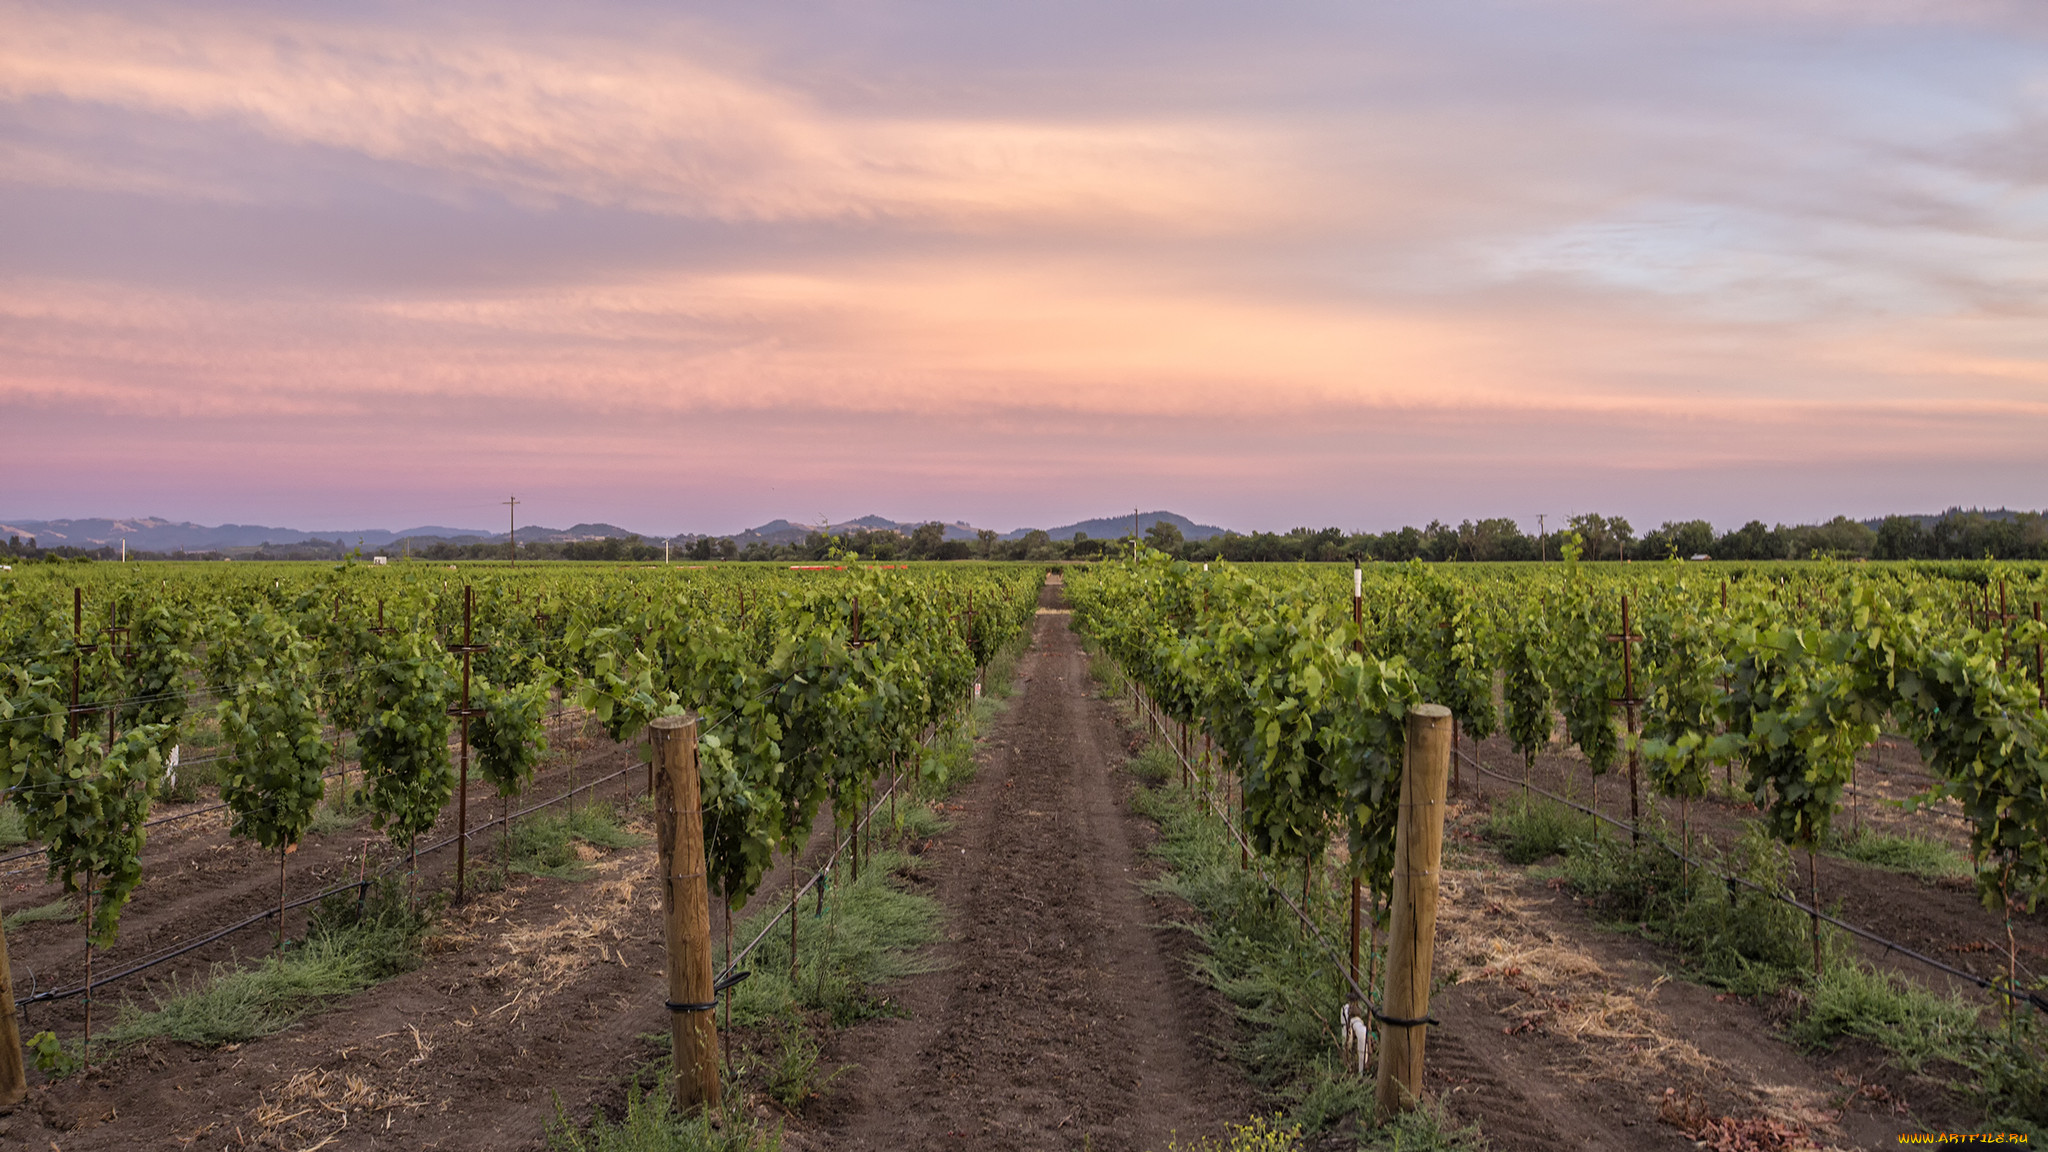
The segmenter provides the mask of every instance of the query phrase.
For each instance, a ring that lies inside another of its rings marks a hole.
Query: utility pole
[[[1134,562],[1138,557],[1139,553],[1139,536],[1140,532],[1139,523],[1139,510],[1134,507],[1134,519],[1133,538],[1134,542],[1133,551]]]
[[[516,566],[516,506],[518,501],[515,496],[509,498],[505,503],[508,507],[508,525],[510,541],[510,554],[512,566]]]
[[[1539,561],[1547,559],[1547,534],[1545,524],[1547,514],[1539,513]]]

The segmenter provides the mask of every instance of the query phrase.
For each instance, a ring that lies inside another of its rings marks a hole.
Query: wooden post
[[[657,717],[650,726],[658,786],[655,801],[661,865],[667,970],[667,994],[676,1077],[675,1096],[678,1110],[685,1113],[719,1105],[721,1092],[711,953],[709,898],[697,757],[698,717],[691,715]]]
[[[0,928],[0,1112],[8,1111],[26,1097],[27,1091],[22,1045],[19,1032],[4,932]]]
[[[1450,711],[1441,705],[1424,704],[1411,707],[1406,718],[1406,741],[1394,870],[1388,970],[1381,1012],[1382,1038],[1376,1090],[1377,1104],[1382,1117],[1411,1109],[1420,1101],[1425,1035],[1423,1022],[1428,1013],[1452,719]]]

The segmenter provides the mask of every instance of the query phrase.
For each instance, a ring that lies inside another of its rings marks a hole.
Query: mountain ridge
[[[336,541],[344,548],[384,549],[404,545],[505,543],[509,533],[432,524],[403,529],[310,530],[251,524],[207,525],[152,516],[0,520],[0,537],[34,538],[39,546],[90,549],[121,546],[148,552],[207,552]],[[816,530],[839,536],[861,531],[894,531],[907,535],[925,521],[896,521],[873,513],[836,523],[805,524],[782,518],[731,534],[681,533],[669,538],[656,533],[636,533],[608,522],[579,522],[567,528],[519,525],[516,536],[523,542],[567,543],[636,536],[655,543],[666,539],[686,544],[701,538],[728,539],[739,545],[800,543]],[[1077,532],[1111,539],[1128,530],[1128,519],[1106,516],[1045,530],[1054,539],[1068,540]],[[1143,529],[1162,519],[1180,529],[1185,539],[1203,539],[1225,532],[1171,512],[1157,511],[1138,515]],[[944,523],[944,539],[974,542],[980,530],[966,521]],[[1039,529],[1021,528],[997,535],[999,540],[1015,541]]]

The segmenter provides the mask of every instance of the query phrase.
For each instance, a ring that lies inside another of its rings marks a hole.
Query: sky
[[[1008,530],[1159,507],[1239,530],[1397,525],[1599,511],[1647,528],[1667,520],[1796,522],[1962,506],[2048,508],[2048,6],[2036,0],[1449,0],[1393,2],[679,3],[0,3],[0,514],[20,520],[112,515],[329,528],[500,524],[513,494],[523,523],[607,521],[650,532],[732,532],[772,519],[937,518]]]

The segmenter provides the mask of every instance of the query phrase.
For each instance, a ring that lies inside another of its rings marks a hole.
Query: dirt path
[[[911,980],[900,995],[908,1017],[862,1025],[836,1038],[827,1059],[856,1065],[792,1138],[791,1147],[845,1149],[1158,1149],[1177,1132],[1185,1140],[1247,1116],[1253,1099],[1219,1042],[1231,1026],[1229,1008],[1186,974],[1184,936],[1157,925],[1177,914],[1138,886],[1152,870],[1142,850],[1153,829],[1125,809],[1118,767],[1129,751],[1107,705],[1094,697],[1085,657],[1054,589],[1047,588],[1033,650],[1021,664],[1021,694],[987,734],[977,779],[958,797],[954,828],[927,857],[934,893],[947,911],[948,936],[938,949],[939,971]]]

